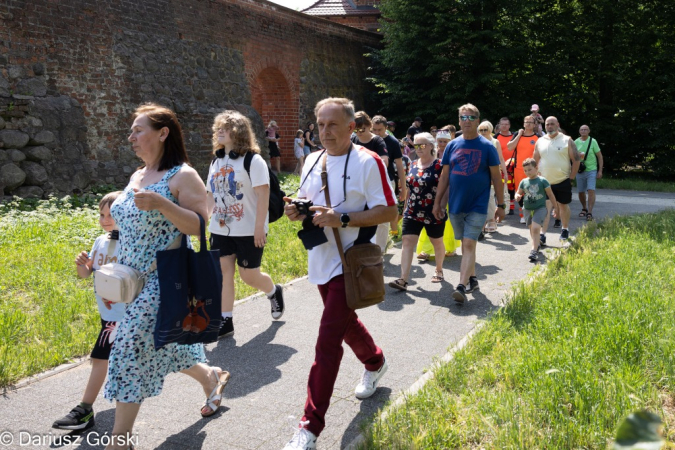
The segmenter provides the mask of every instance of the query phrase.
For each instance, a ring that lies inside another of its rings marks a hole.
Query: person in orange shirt
[[[504,162],[511,158],[513,154],[513,150],[508,149],[507,144],[513,140],[515,136],[510,130],[510,121],[508,117],[502,117],[499,122],[498,125],[499,132],[492,136],[500,142],[501,150]],[[510,200],[510,205],[507,214],[512,215],[514,214],[515,204],[514,198],[517,185],[514,185],[514,180],[506,177],[502,180],[507,189]]]
[[[507,145],[509,151],[512,152],[511,160],[507,162],[507,172],[513,172],[514,186],[518,187],[520,183],[526,176],[522,163],[525,159],[533,157],[535,144],[539,138],[534,131],[536,123],[535,118],[530,115],[524,117],[524,128],[521,128],[515,136]],[[520,208],[520,223],[526,223],[523,215],[522,208]]]

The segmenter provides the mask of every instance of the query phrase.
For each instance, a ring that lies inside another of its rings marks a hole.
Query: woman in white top
[[[260,271],[260,267],[269,226],[268,218],[269,196],[269,174],[267,165],[261,156],[249,119],[237,111],[227,110],[216,116],[213,126],[213,149],[215,157],[211,165],[207,179],[207,198],[210,215],[211,249],[219,249],[223,276],[222,303],[223,322],[219,333],[220,337],[234,334],[232,318],[235,293],[234,277],[236,261],[241,279],[247,284],[266,293],[271,303],[272,319],[279,319],[284,311],[283,293],[281,285],[275,285],[269,275]]]
[[[499,141],[493,137],[493,125],[488,121],[484,121],[479,125],[478,130],[479,134],[488,140],[495,146],[500,162],[500,166],[503,177],[506,173],[506,167],[502,152],[501,145]],[[494,186],[491,186],[490,197],[488,204],[488,219],[484,227],[484,232],[481,232],[484,238],[484,233],[492,233],[497,231],[497,223],[494,219],[496,208],[496,206]]]

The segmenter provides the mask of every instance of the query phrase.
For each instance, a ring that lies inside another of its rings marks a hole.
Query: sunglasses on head
[[[460,115],[459,118],[462,121],[470,121],[472,122],[478,119],[478,116],[472,115]]]

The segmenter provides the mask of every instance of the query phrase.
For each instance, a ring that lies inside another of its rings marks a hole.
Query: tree
[[[467,102],[476,104],[484,117],[496,122],[502,115],[511,116],[518,124],[532,103],[539,103],[545,115],[556,115],[568,133],[575,136],[580,125],[588,124],[601,145],[609,165],[614,169],[640,165],[655,170],[659,175],[675,172],[675,143],[669,134],[675,123],[675,58],[675,13],[675,3],[664,0],[633,2],[626,0],[567,1],[517,0],[382,0],[381,7],[383,18],[384,49],[373,52],[373,78],[388,114],[408,118],[420,115],[436,120],[437,124],[456,123],[458,106]]]

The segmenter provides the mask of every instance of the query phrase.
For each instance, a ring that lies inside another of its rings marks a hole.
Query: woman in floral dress
[[[432,212],[437,193],[438,182],[442,170],[441,161],[436,158],[435,140],[430,133],[419,133],[414,136],[414,147],[418,157],[411,165],[407,178],[408,196],[402,226],[401,278],[389,283],[391,287],[401,290],[407,290],[408,282],[414,251],[422,229],[425,229],[434,248],[436,269],[431,281],[437,283],[443,281],[443,265],[445,250],[443,239],[446,217],[440,220],[436,219]]]
[[[144,288],[136,299],[128,305],[111,352],[105,398],[117,401],[112,443],[106,449],[130,449],[130,439],[137,414],[144,399],[160,394],[167,373],[182,371],[202,384],[207,400],[201,411],[202,416],[214,415],[220,406],[222,391],[230,373],[206,364],[203,344],[187,345],[170,344],[158,350],[154,346],[153,334],[159,305],[159,285],[157,272],[150,269],[158,251],[168,248],[181,233],[192,235],[198,234],[200,229],[198,214],[207,218],[206,194],[203,183],[196,171],[189,166],[180,126],[174,112],[155,104],[144,104],[136,110],[129,140],[136,154],[145,164],[132,175],[129,184],[111,207],[111,213],[120,229],[119,242],[119,262],[148,274]]]

